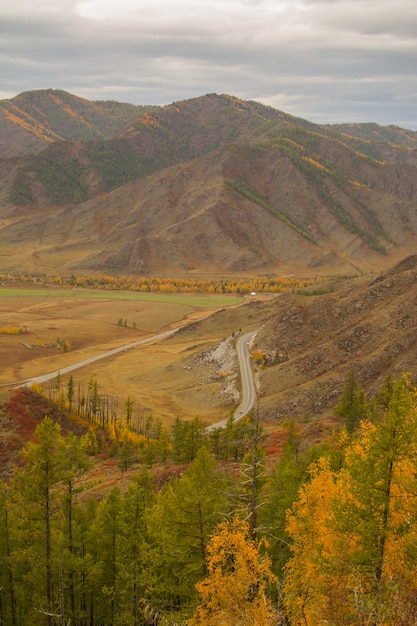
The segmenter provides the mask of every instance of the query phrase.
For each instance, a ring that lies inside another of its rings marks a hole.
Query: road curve
[[[241,376],[242,395],[241,402],[233,416],[233,422],[238,421],[249,412],[253,405],[256,397],[256,391],[251,366],[248,345],[251,339],[256,335],[257,331],[252,331],[242,335],[238,338],[236,347],[238,356],[239,365]],[[209,426],[206,430],[209,432],[219,428],[225,428],[229,418],[227,418]]]
[[[44,375],[37,376],[29,379],[8,385],[14,388],[25,386],[29,387],[36,383],[40,384],[57,377],[58,374],[65,374],[100,360],[141,345],[162,339],[177,332],[177,329],[174,329],[132,342],[107,351],[65,367],[59,369]]]
[[[249,412],[253,405],[256,397],[256,393],[254,381],[252,373],[248,348],[248,344],[258,331],[252,331],[242,335],[238,338],[236,346],[238,357],[239,366],[241,374],[242,398],[240,403],[233,417],[234,421],[238,421]],[[14,388],[18,388],[24,386],[30,387],[34,384],[41,384],[51,379],[55,378],[60,374],[65,374],[100,360],[141,345],[162,339],[175,333],[179,329],[174,329],[126,344],[99,354],[46,374],[38,376],[18,382],[7,385]],[[228,417],[207,427],[208,432],[220,428],[224,428],[228,421]]]

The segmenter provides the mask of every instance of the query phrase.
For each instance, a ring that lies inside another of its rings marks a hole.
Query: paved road
[[[148,337],[144,339],[132,342],[107,351],[65,367],[59,369],[44,375],[37,376],[11,385],[15,388],[25,386],[29,387],[35,383],[41,384],[51,379],[56,378],[58,374],[66,374],[72,371],[100,360],[130,349],[150,342],[159,340],[175,333],[177,329],[176,329]]]
[[[256,392],[252,373],[248,348],[249,341],[253,338],[257,331],[252,331],[242,335],[238,338],[236,347],[241,375],[242,395],[242,400],[234,415],[234,421],[238,421],[249,412],[253,405],[256,397]],[[100,360],[141,345],[159,340],[175,333],[178,329],[174,329],[117,347],[113,349],[78,362],[63,368],[10,385],[16,388],[24,386],[31,386],[36,383],[41,384],[51,379],[55,378],[60,374],[65,374]],[[207,431],[211,431],[218,428],[223,428],[227,425],[228,418],[208,426]]]
[[[256,391],[251,366],[248,348],[248,344],[255,335],[257,331],[251,331],[239,337],[237,344],[237,349],[239,365],[241,374],[242,396],[242,400],[233,417],[234,422],[238,421],[249,412],[253,405],[256,397]],[[225,427],[229,419],[227,418],[208,427],[207,431]]]

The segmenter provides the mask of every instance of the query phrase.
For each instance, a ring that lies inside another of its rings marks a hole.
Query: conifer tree
[[[148,523],[151,531],[154,550],[154,557],[152,561],[152,571],[156,581],[152,600],[157,607],[179,610],[192,604],[196,596],[194,584],[207,574],[207,544],[212,533],[222,516],[228,509],[224,475],[205,448],[200,448],[196,458],[180,479],[173,478],[158,495],[157,503]]]
[[[267,556],[262,556],[259,545],[250,537],[248,524],[241,520],[236,519],[232,521],[225,521],[220,524],[213,535],[208,546],[208,576],[196,585],[201,597],[201,603],[197,608],[192,619],[188,622],[189,626],[252,626],[257,624],[265,626],[276,624],[277,620],[267,595],[267,586],[276,580],[270,569],[270,562]]]
[[[348,433],[353,433],[360,421],[366,419],[367,415],[366,401],[364,391],[359,389],[357,384],[355,370],[353,369],[349,372],[349,376],[336,410],[336,415],[343,417]]]
[[[63,555],[65,559],[61,567],[66,576],[65,586],[68,590],[69,600],[69,606],[65,613],[70,615],[70,619],[74,620],[76,613],[76,588],[77,570],[80,564],[80,545],[76,546],[75,533],[75,519],[74,511],[77,501],[77,496],[83,491],[82,487],[76,486],[76,482],[87,470],[91,464],[87,455],[88,437],[78,437],[70,432],[65,438],[61,438],[58,443],[60,451],[64,459],[64,464],[62,470],[62,482],[61,487],[63,494],[62,506],[65,518],[63,542],[64,546]]]
[[[367,623],[397,626],[415,623],[417,616],[416,592],[417,552],[414,547],[417,540],[417,409],[416,392],[406,376],[393,385],[391,396],[384,418],[377,424],[364,422],[358,434],[345,448],[345,462],[338,471],[332,471],[328,463],[323,460],[315,466],[311,481],[302,487],[299,499],[292,507],[288,517],[288,530],[293,540],[292,550],[293,555],[287,566],[286,603],[291,623],[317,624],[324,619],[330,624],[358,624]]]
[[[11,558],[12,550],[10,536],[10,526],[9,497],[8,488],[5,483],[0,482],[0,624],[10,624],[13,626],[17,625],[14,573]]]
[[[120,615],[125,623],[135,626],[142,624],[141,617],[141,601],[146,597],[146,590],[149,584],[148,572],[149,568],[149,531],[147,527],[148,514],[153,505],[155,497],[154,489],[149,471],[145,467],[139,475],[134,477],[124,498],[121,503],[122,507],[121,514],[119,553],[121,582],[120,587],[121,592]]]
[[[63,524],[61,494],[57,487],[62,480],[66,458],[62,455],[60,427],[49,418],[45,418],[36,429],[37,443],[30,442],[22,452],[24,466],[16,470],[12,485],[13,508],[16,542],[15,560],[19,571],[26,570],[24,589],[20,587],[20,598],[26,595],[26,601],[22,601],[28,616],[28,623],[37,624],[36,613],[46,615],[47,624],[52,624],[52,615],[60,613],[60,601],[58,588],[60,553],[62,545],[62,528]],[[23,584],[23,578],[19,575],[19,585]]]
[[[104,623],[109,626],[113,626],[116,622],[117,616],[120,609],[122,593],[121,584],[121,575],[120,552],[122,517],[122,502],[119,488],[114,487],[104,499],[99,503],[93,524],[90,531],[90,545],[94,543],[94,558],[100,565],[100,571],[96,585],[97,589],[95,607],[95,616],[99,623]]]

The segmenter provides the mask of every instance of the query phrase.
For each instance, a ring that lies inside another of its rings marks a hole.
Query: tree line
[[[417,389],[406,375],[396,381],[388,377],[376,398],[364,403],[362,391],[354,388],[349,405],[347,387],[353,385],[351,376],[338,407],[339,412],[354,406],[343,430],[327,442],[304,449],[296,423],[288,421],[283,452],[275,467],[267,465],[258,419],[251,417],[247,449],[238,464],[220,460],[203,444],[196,447],[195,458],[161,486],[156,483],[153,471],[143,462],[131,481],[112,487],[99,498],[90,495],[86,476],[92,461],[91,436],[63,435],[57,422],[48,416],[38,423],[35,439],[25,446],[9,480],[0,483],[0,622],[14,626],[68,624],[83,626],[144,625],[250,625],[259,624],[316,625],[321,624],[410,626],[417,620]]]
[[[261,293],[284,293],[307,289],[328,282],[329,278],[324,277],[308,278],[292,276],[280,276],[272,275],[248,278],[217,278],[207,279],[195,277],[164,277],[130,276],[120,275],[114,276],[106,275],[56,276],[52,278],[42,277],[34,277],[30,275],[22,274],[18,277],[0,276],[7,284],[11,282],[40,282],[45,285],[51,283],[55,285],[68,285],[72,287],[101,289],[106,290],[115,290],[138,291],[142,293],[196,293],[219,294],[247,294],[252,292]]]
[[[208,424],[197,416],[190,420],[184,420],[178,415],[168,427],[160,418],[143,410],[134,398],[130,396],[122,403],[117,397],[107,393],[101,393],[97,379],[91,378],[87,384],[77,383],[71,374],[67,382],[63,382],[62,377],[58,372],[57,378],[51,380],[42,388],[38,385],[32,387],[31,391],[46,396],[55,402],[61,414],[67,414],[78,420],[82,420],[89,429],[90,440],[94,440],[97,448],[104,446],[110,441],[112,454],[117,457],[122,468],[126,469],[135,462],[141,462],[147,465],[174,463],[188,463],[194,460],[199,449],[204,445],[218,460],[229,461],[241,460],[250,447],[254,425],[249,415],[237,422],[231,412],[225,428],[208,430]],[[13,401],[23,394],[31,396],[29,390],[17,391]]]

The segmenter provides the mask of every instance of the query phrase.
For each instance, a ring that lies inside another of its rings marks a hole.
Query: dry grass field
[[[238,312],[239,301],[235,296],[173,295],[49,289],[34,288],[0,288],[0,328],[22,328],[22,334],[0,334],[0,385],[5,389],[29,378],[51,372],[105,351],[171,328],[178,328],[209,316],[205,324],[194,324],[188,329],[175,334],[170,339],[136,347],[72,372],[74,382],[87,385],[92,378],[97,380],[100,393],[116,396],[122,404],[130,394],[135,403],[135,411],[170,421],[177,415],[186,420],[198,416],[208,421],[216,421],[226,416],[233,406],[230,397],[219,391],[225,385],[226,377],[203,367],[194,367],[193,355],[210,347],[239,328],[236,313],[221,317],[217,323],[215,312],[222,309]],[[57,338],[66,342],[69,349],[64,353],[58,343]]]

